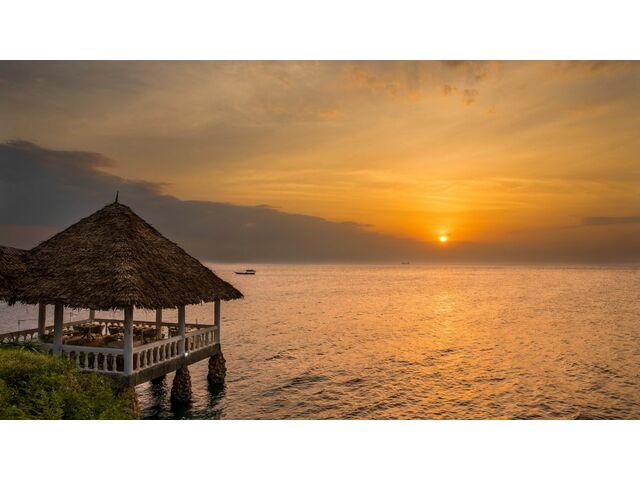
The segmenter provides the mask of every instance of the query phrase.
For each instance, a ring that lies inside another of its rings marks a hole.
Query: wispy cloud
[[[640,224],[640,216],[598,216],[596,217],[586,217],[582,219],[582,225],[609,225],[632,224]]]

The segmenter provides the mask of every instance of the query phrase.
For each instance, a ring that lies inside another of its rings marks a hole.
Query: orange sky
[[[452,241],[524,244],[539,242],[607,241],[612,236],[637,239],[640,222],[640,64],[619,62],[526,62],[147,62],[3,63],[0,70],[0,139],[21,138],[53,148],[99,152],[114,161],[102,169],[125,178],[163,183],[163,190],[182,199],[214,200],[245,205],[268,204],[284,211],[372,225],[373,230],[437,243],[438,236],[447,233]]]

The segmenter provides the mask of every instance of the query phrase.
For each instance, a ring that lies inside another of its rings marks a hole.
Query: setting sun
[[[446,243],[448,240],[448,236],[446,235],[443,235],[439,236],[439,242],[444,243]]]

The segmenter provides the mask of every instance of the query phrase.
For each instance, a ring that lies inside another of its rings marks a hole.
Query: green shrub
[[[126,394],[117,394],[110,379],[96,374],[80,372],[74,365],[63,359],[25,349],[12,348],[0,348],[0,419],[126,419],[135,418],[131,398]]]

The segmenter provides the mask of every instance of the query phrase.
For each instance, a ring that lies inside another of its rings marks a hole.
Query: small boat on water
[[[235,274],[242,275],[254,275],[256,274],[256,270],[252,269],[247,269],[243,271],[236,271]]]

